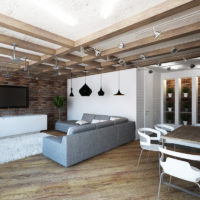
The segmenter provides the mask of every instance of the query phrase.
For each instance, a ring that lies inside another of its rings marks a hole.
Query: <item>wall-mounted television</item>
[[[0,85],[0,108],[25,108],[29,107],[29,88],[27,87],[16,86]]]

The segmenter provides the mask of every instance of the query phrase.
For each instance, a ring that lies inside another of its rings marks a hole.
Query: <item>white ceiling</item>
[[[71,39],[76,40],[100,30],[117,22],[141,12],[165,1],[166,0],[38,0],[0,0],[0,13],[22,21],[32,25],[57,34]],[[153,34],[152,27],[154,26],[156,30],[163,32],[168,30],[200,21],[200,6],[159,21],[153,24],[149,24],[141,28],[133,30],[110,39],[93,45],[93,47],[103,50],[117,46],[122,41],[125,43],[131,42],[149,36]],[[186,37],[136,50],[117,55],[120,57],[128,56],[134,53],[141,53],[173,45],[177,45],[183,43],[200,39],[200,34],[196,34]],[[20,39],[56,49],[60,47],[60,46],[47,42],[13,31],[0,27],[0,33],[15,37]],[[23,51],[39,55],[43,55],[41,54],[26,50]],[[7,45],[0,44],[0,46],[8,48],[13,48]],[[103,16],[108,9],[107,17]],[[81,56],[80,52],[73,53]],[[59,20],[58,15],[63,18]]]
[[[100,0],[36,0],[1,0],[0,13],[7,15],[14,18],[25,22],[38,27],[74,40],[80,39],[80,38],[111,25],[128,17],[136,14],[147,9],[165,1],[163,0]],[[60,20],[54,16],[62,12],[70,17],[70,21],[74,21],[76,22],[74,26],[69,25],[65,23],[65,20]],[[109,16],[105,20],[102,14],[107,9],[111,11]],[[47,8],[51,9],[51,4],[53,8],[52,14]],[[46,8],[42,6],[46,4]]]

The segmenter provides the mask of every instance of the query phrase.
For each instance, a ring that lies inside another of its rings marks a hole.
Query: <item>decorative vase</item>
[[[185,99],[186,98],[188,97],[188,93],[185,93],[183,94]]]
[[[188,121],[183,121],[184,126],[186,126],[188,123]]]
[[[172,107],[168,107],[168,111],[171,112],[172,112]]]
[[[172,93],[168,93],[168,97],[171,98],[172,98]]]

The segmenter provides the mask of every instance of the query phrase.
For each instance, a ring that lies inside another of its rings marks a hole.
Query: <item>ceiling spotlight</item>
[[[10,57],[12,58],[10,58],[12,62],[16,63],[20,63],[21,61],[21,59],[16,57],[16,50],[17,44],[15,43],[13,43],[13,56]]]
[[[160,61],[158,64],[158,66],[159,68],[162,64]]]
[[[195,68],[195,64],[191,64],[190,67],[191,69]]]
[[[118,61],[118,64],[122,65],[125,64],[125,60],[121,59]]]
[[[101,51],[97,49],[94,49],[95,53],[95,56],[100,56],[101,55]]]
[[[24,71],[26,72],[28,70],[27,65],[27,58],[25,56],[24,61]]]
[[[146,56],[143,54],[141,55],[140,56],[140,57],[142,60],[146,60]]]
[[[168,67],[167,70],[170,71],[171,71],[171,67]]]
[[[183,61],[186,62],[187,62],[187,60],[184,56],[183,58]]]
[[[154,38],[156,39],[160,36],[161,32],[155,30],[155,28],[153,26]]]
[[[123,42],[119,42],[121,43],[118,45],[118,48],[122,49],[125,48],[125,44]]]
[[[59,68],[57,60],[57,56],[55,56],[55,65],[53,69],[56,70],[60,69]]]
[[[153,70],[149,70],[148,73],[151,74],[153,73]]]
[[[175,47],[174,46],[171,50],[171,53],[174,54],[178,52],[178,49]]]

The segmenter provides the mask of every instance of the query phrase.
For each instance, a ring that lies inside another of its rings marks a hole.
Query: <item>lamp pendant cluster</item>
[[[88,71],[84,71],[85,73],[85,82],[83,86],[79,89],[79,92],[81,96],[90,96],[92,93],[92,89],[87,85],[86,80],[86,75]],[[113,95],[116,96],[122,96],[125,94],[121,93],[120,88],[120,71],[118,71],[118,90],[116,94]],[[105,93],[102,88],[102,73],[100,73],[100,90],[98,91],[98,95],[100,96],[104,96]],[[74,97],[73,91],[72,80],[72,72],[71,74],[71,91],[69,95],[70,97]]]

